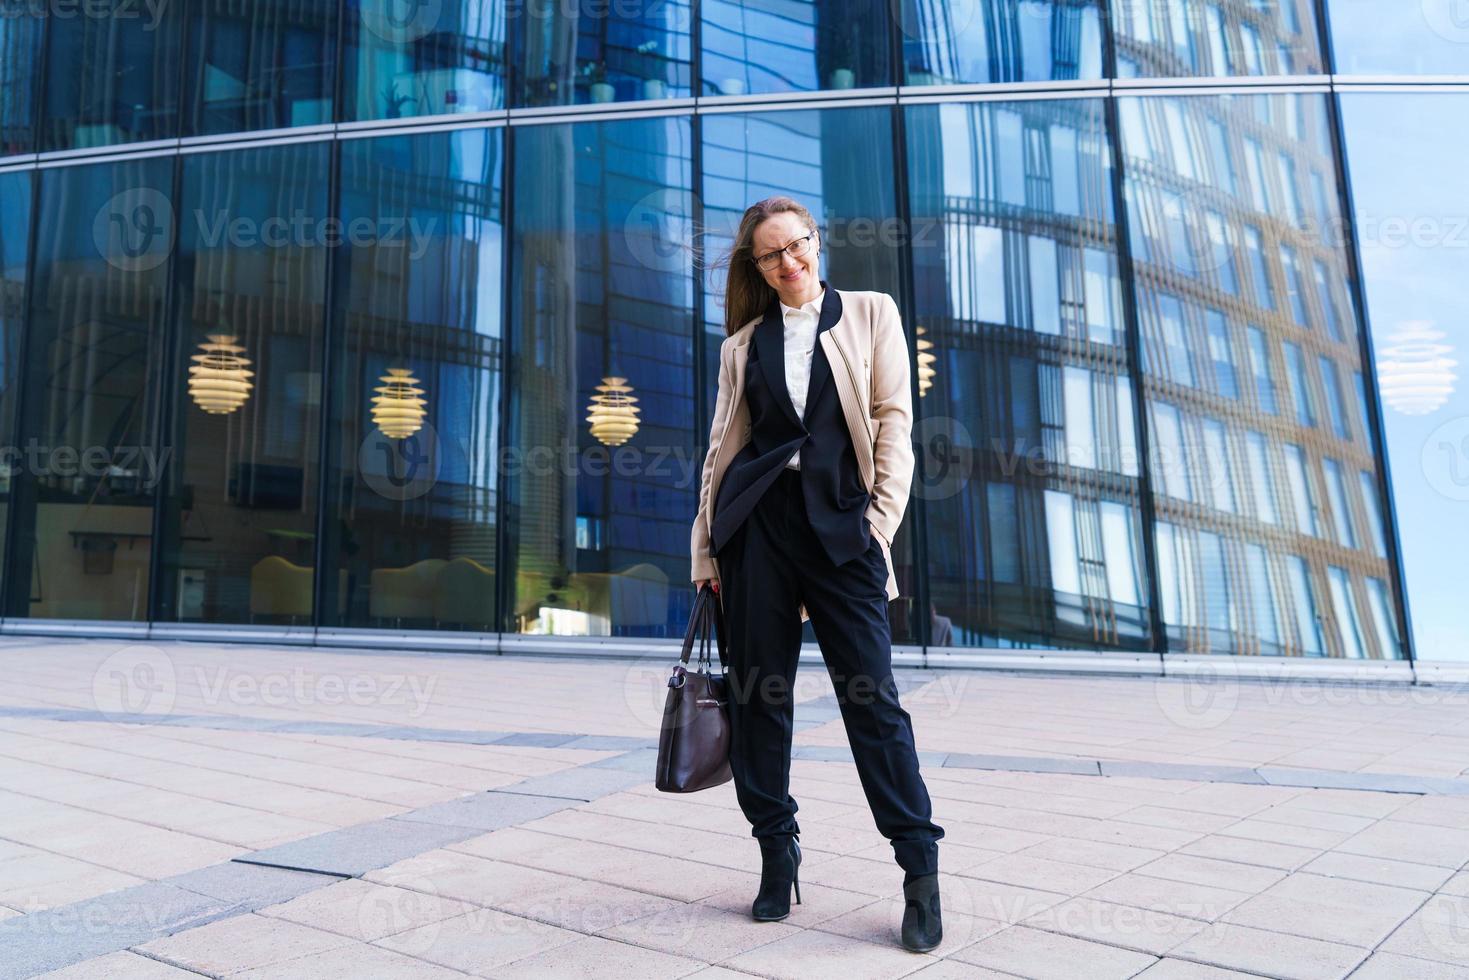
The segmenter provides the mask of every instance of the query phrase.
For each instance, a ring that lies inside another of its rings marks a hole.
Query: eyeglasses
[[[783,251],[795,258],[805,255],[811,247],[811,240],[814,236],[814,232],[803,237],[795,239],[782,248],[753,258],[759,268],[768,271],[777,267],[780,263],[780,256]]]

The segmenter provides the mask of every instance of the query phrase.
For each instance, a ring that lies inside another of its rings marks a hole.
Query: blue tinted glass
[[[509,0],[508,37],[516,84],[511,107],[536,107],[685,97],[691,95],[692,11],[687,0],[647,3],[610,3],[603,0],[560,0],[550,3],[533,0]]]
[[[683,465],[694,457],[694,282],[687,223],[693,202],[690,118],[685,115],[624,120],[526,126],[513,133],[514,228],[510,237],[510,311],[505,330],[512,352],[506,484],[509,567],[495,569],[511,604],[502,618],[509,632],[642,637],[681,635],[688,621],[691,524],[700,491],[698,468]],[[567,166],[568,160],[595,160],[596,166]]]
[[[898,4],[903,13],[899,22],[903,48],[903,84],[908,85],[1094,79],[1102,76],[1102,53],[1099,0],[976,0],[963,4]]]
[[[344,12],[342,115],[345,120],[370,120],[486,111],[505,108],[507,9],[503,2],[482,3],[477,0],[448,0],[413,4],[392,0],[347,0]],[[527,4],[514,0],[510,7],[523,19],[529,16]],[[535,10],[550,9],[536,3]]]
[[[345,587],[345,596],[328,599],[320,620],[331,625],[482,631],[499,630],[496,545],[499,509],[487,504],[498,495],[496,457],[503,390],[501,369],[504,236],[501,191],[503,127],[344,141],[341,221],[366,231],[342,254],[333,295],[340,309],[327,388],[330,431],[343,441],[340,451],[329,454],[326,528],[350,527],[350,535],[326,541],[323,564],[339,573],[325,583],[329,594]],[[424,403],[399,426],[381,390],[406,370]]]
[[[1175,620],[1164,612],[1170,652],[1256,653],[1273,648],[1288,656],[1309,652],[1305,637],[1290,637],[1248,611],[1253,577],[1261,564],[1276,581],[1297,546],[1277,536],[1293,479],[1279,463],[1283,436],[1305,449],[1301,472],[1318,468],[1324,451],[1342,457],[1354,451],[1340,388],[1341,373],[1361,368],[1356,328],[1339,306],[1340,336],[1315,331],[1318,273],[1330,293],[1349,289],[1347,254],[1334,230],[1336,215],[1305,214],[1294,194],[1296,173],[1334,171],[1333,149],[1324,127],[1327,100],[1316,94],[1121,97],[1129,224],[1141,226],[1147,246],[1133,255],[1147,416],[1156,449],[1150,480],[1157,493],[1159,519],[1173,527],[1170,562],[1198,585],[1192,601],[1180,600]],[[1204,467],[1193,462],[1220,456],[1219,446],[1241,446],[1236,483],[1252,503],[1206,555],[1193,534],[1218,520],[1200,517],[1199,505],[1222,511],[1229,495],[1198,490]],[[1215,169],[1194,158],[1199,147],[1224,145],[1244,165],[1232,192],[1223,192]],[[1279,397],[1289,398],[1294,414],[1265,428],[1220,408],[1219,398],[1238,399],[1261,417],[1277,416]],[[1346,543],[1375,574],[1387,574],[1382,557],[1361,551],[1362,538]],[[1307,584],[1326,580],[1319,554],[1308,557]],[[1243,392],[1246,356],[1252,394]],[[1244,330],[1243,353],[1236,355],[1235,338]]]
[[[1312,0],[1271,0],[1248,4],[1237,0],[1132,0],[1115,4],[1113,17],[1120,77],[1241,76],[1315,74],[1323,70]]]
[[[35,99],[38,89],[43,19],[31,16],[16,16],[6,11],[0,14],[0,157],[33,151],[35,147]]]
[[[1136,421],[1124,367],[1110,167],[1102,102],[1079,100],[943,103],[906,107],[915,292],[913,334],[933,373],[919,388],[915,437],[924,456],[922,495],[926,503],[932,615],[945,618],[954,646],[1077,646],[1134,649],[1148,642],[1137,498]],[[1034,516],[1043,518],[1043,527],[1015,536]]]
[[[794,0],[774,4],[757,0],[703,0],[702,8],[701,94],[707,96],[877,87],[893,85],[890,50],[890,6],[882,0],[847,0],[841,3]]]
[[[182,136],[191,136],[333,123],[337,28],[337,3],[306,4],[294,9],[292,16],[264,17],[252,5],[207,0],[186,6],[187,61],[185,72]]]
[[[39,144],[40,150],[59,150],[169,138],[179,135],[179,94],[183,86],[180,65],[183,4],[142,5],[126,0],[104,0],[96,4],[80,4],[74,16],[49,17],[42,129]],[[190,86],[204,86],[205,78],[189,78]]]

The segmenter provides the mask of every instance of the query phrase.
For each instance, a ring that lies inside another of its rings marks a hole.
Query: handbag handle
[[[709,651],[710,632],[714,633],[717,639],[717,648],[721,669],[726,669],[726,640],[724,629],[723,611],[717,596],[709,585],[701,585],[697,594],[681,652],[680,663],[687,667],[696,635],[700,640],[700,651],[695,665],[712,667]]]

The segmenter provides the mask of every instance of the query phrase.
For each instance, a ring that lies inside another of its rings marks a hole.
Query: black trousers
[[[804,601],[834,689],[863,790],[879,831],[892,843],[897,863],[911,875],[937,872],[937,842],[945,832],[931,820],[931,801],[920,773],[910,717],[900,703],[891,669],[891,636],[885,587],[887,572],[881,546],[874,534],[866,554],[837,566],[827,557],[809,522],[797,470],[785,468],[719,552],[720,584],[728,634],[731,768],[738,801],[763,848],[784,846],[799,830],[796,802],[788,792],[794,709],[793,690],[802,633],[799,604]]]

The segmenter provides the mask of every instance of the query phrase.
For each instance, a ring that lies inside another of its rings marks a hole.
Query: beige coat
[[[912,402],[908,345],[894,298],[882,292],[838,290],[842,305],[841,320],[818,335],[828,361],[865,484],[872,498],[865,513],[882,549],[888,570],[886,589],[889,602],[899,596],[890,548],[905,513],[915,463],[911,444]],[[717,500],[719,484],[730,459],[751,439],[751,422],[744,398],[746,358],[755,327],[763,320],[763,313],[726,338],[721,345],[718,392],[702,474],[699,508],[691,533],[692,581],[720,578],[717,561],[711,550],[711,501]],[[803,604],[800,609],[802,622],[810,618]]]

